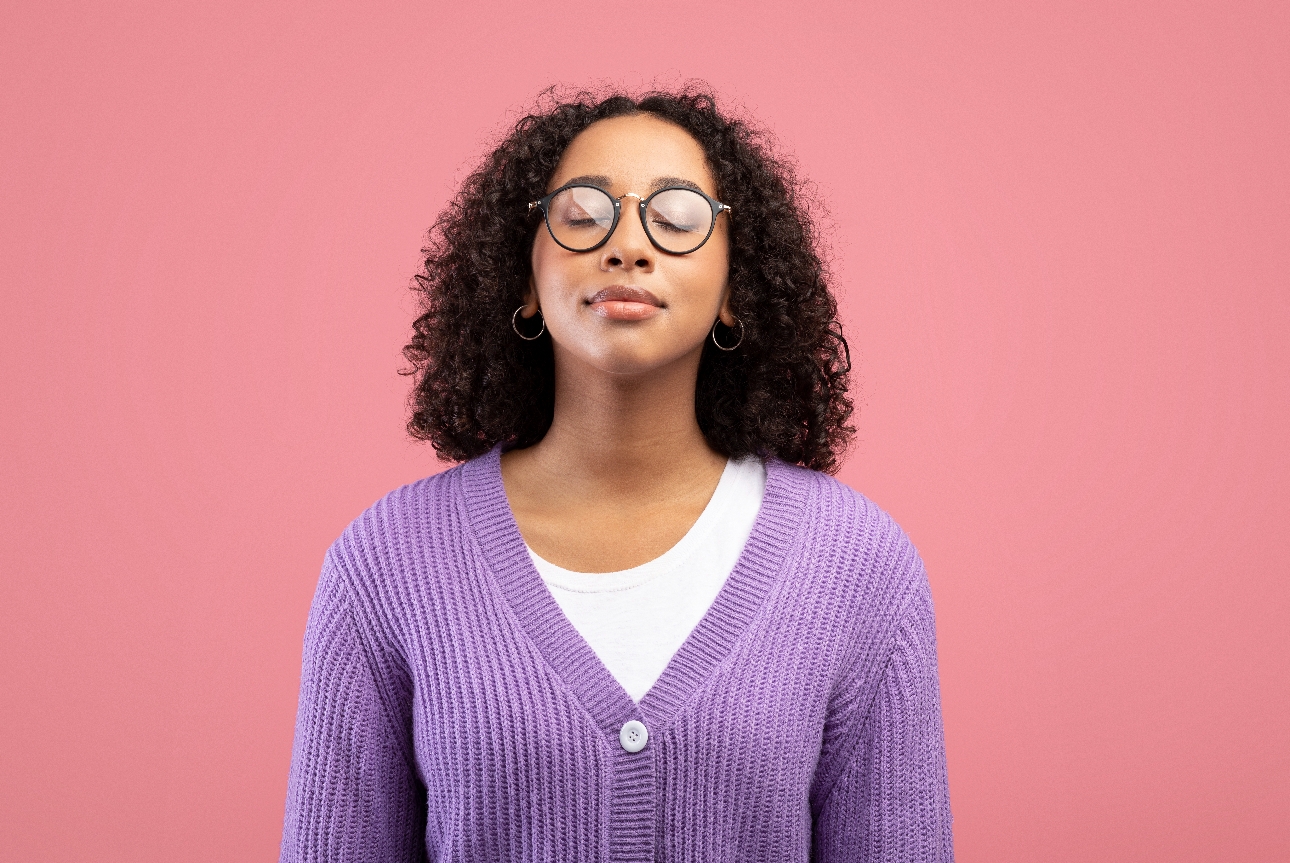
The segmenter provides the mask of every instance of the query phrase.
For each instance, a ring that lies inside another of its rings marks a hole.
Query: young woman
[[[283,861],[949,861],[952,851],[931,600],[922,564],[906,536],[879,508],[829,476],[850,433],[846,350],[810,223],[792,177],[745,124],[718,113],[711,96],[687,92],[568,102],[523,119],[469,179],[433,230],[419,284],[425,306],[406,352],[417,374],[410,430],[460,466],[391,492],[354,522],[328,552],[309,618],[282,853]]]

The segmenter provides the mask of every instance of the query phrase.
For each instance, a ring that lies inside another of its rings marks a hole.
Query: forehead
[[[549,185],[549,189],[557,188],[572,177],[598,175],[609,178],[613,187],[608,190],[616,195],[630,191],[643,193],[656,178],[665,177],[689,180],[713,196],[716,192],[715,184],[702,149],[696,140],[679,126],[648,114],[638,114],[597,121],[578,134],[566,149]]]

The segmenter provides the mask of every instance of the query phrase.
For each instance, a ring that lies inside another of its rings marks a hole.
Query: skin
[[[622,201],[622,217],[606,245],[591,252],[573,253],[558,246],[540,221],[531,255],[532,275],[523,318],[541,311],[554,345],[555,377],[554,421],[545,437],[537,445],[503,454],[500,470],[510,506],[525,541],[543,558],[563,568],[583,572],[608,572],[634,567],[663,554],[685,535],[710,500],[726,461],[709,447],[696,422],[694,398],[701,353],[715,319],[734,325],[728,306],[729,214],[719,216],[712,236],[697,252],[672,256],[653,247],[637,215],[635,197]],[[648,114],[599,120],[569,144],[546,191],[553,191],[575,177],[602,176],[600,184],[616,197],[631,192],[646,196],[665,178],[687,180],[715,198],[718,190],[699,144],[685,130]],[[598,293],[614,286],[643,288],[657,299],[658,305],[609,300],[594,302]]]

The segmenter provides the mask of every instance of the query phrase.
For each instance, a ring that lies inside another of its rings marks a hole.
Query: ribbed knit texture
[[[281,861],[739,861],[951,861],[953,856],[931,601],[923,566],[905,534],[873,503],[830,477],[771,460],[763,504],[743,554],[711,607],[640,704],[633,702],[577,634],[534,569],[506,500],[497,451],[392,492],[354,521],[328,552],[309,617]],[[649,728],[648,745],[635,754],[621,748],[618,730],[632,718]]]

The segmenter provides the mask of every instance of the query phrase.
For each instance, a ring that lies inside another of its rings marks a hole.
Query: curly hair
[[[697,423],[712,449],[730,458],[753,454],[834,473],[855,429],[848,424],[853,408],[847,394],[850,359],[805,191],[788,163],[772,154],[765,134],[745,120],[719,112],[713,94],[689,86],[678,92],[649,92],[637,97],[616,93],[600,97],[584,93],[562,100],[546,91],[544,108],[521,118],[472,173],[429,231],[422,271],[414,279],[422,310],[404,352],[415,378],[408,429],[413,437],[429,441],[442,458],[464,462],[500,444],[511,449],[540,442],[552,423],[555,389],[553,352],[549,334],[530,342],[514,336],[511,312],[524,302],[530,279],[530,252],[542,219],[529,213],[526,204],[542,196],[567,146],[581,131],[602,118],[648,113],[683,128],[701,145],[716,182],[718,198],[731,206],[729,268],[730,308],[744,326],[740,348],[726,353],[707,343],[700,362],[695,398]]]

